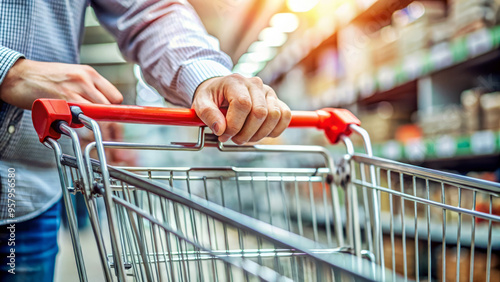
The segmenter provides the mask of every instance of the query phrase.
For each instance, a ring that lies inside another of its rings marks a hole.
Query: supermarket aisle
[[[79,279],[74,256],[69,230],[65,228],[61,228],[59,232],[58,238],[59,252],[57,256],[55,278],[55,282],[79,281]],[[102,269],[98,254],[92,229],[89,227],[79,231],[81,232],[79,233],[88,277],[88,281],[105,281],[102,273]]]

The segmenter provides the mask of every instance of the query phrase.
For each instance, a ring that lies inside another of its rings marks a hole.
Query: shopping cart
[[[493,201],[500,192],[498,184],[416,167],[373,157],[369,138],[355,117],[345,110],[327,109],[314,112],[293,112],[290,127],[314,127],[324,130],[331,143],[344,142],[347,153],[335,163],[324,146],[274,146],[270,145],[238,146],[221,144],[213,135],[205,133],[205,129],[192,110],[117,106],[67,104],[63,101],[40,99],[33,104],[33,121],[41,141],[55,152],[80,279],[86,281],[86,272],[69,193],[81,192],[85,198],[106,280],[172,281],[281,280],[318,281],[419,279],[424,276],[429,279],[445,278],[451,230],[449,226],[450,213],[459,214],[454,247],[458,245],[457,274],[461,273],[460,245],[470,233],[470,279],[474,279],[475,245],[487,251],[485,271],[489,276],[493,268],[491,254],[499,242],[493,223],[500,223],[500,217],[492,214]],[[103,147],[135,150],[200,151],[213,146],[223,153],[287,154],[318,155],[323,163],[318,167],[257,168],[245,167],[113,167],[107,165]],[[96,121],[106,121],[199,126],[197,142],[153,145],[103,141]],[[431,263],[425,266],[419,262],[421,246],[426,246],[428,261],[434,262],[437,245],[442,246],[442,276],[437,275]],[[82,151],[74,128],[85,126],[93,131],[95,140]],[[473,205],[466,205],[459,200],[457,205],[447,198],[451,193],[445,190],[457,186],[459,199],[468,191],[472,191]],[[355,154],[351,140],[346,136],[357,131],[364,141],[366,154]],[[57,140],[62,134],[70,136],[73,146],[73,155],[63,154]],[[490,200],[489,210],[477,210],[475,197],[486,197]],[[487,243],[483,245],[476,234],[485,227],[477,219],[487,220]],[[106,218],[100,219],[97,198],[103,198]],[[433,191],[442,189],[443,200],[432,199]],[[90,159],[90,152],[96,148],[97,160]],[[443,222],[436,222],[431,214],[441,216]],[[435,235],[436,225],[440,226],[443,234]],[[403,269],[398,268],[401,255],[404,259]],[[408,214],[408,202],[413,208],[414,214]],[[417,193],[423,182],[424,194]],[[424,224],[418,214],[425,214]],[[404,246],[400,255],[398,245]],[[416,259],[409,263],[410,255]]]

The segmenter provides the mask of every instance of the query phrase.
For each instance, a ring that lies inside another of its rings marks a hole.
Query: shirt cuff
[[[6,47],[0,46],[0,84],[2,83],[5,78],[5,77],[12,66],[19,58],[24,57],[22,54]]]
[[[188,103],[190,106],[195,92],[199,85],[210,78],[226,76],[233,73],[224,65],[218,62],[210,60],[199,60],[191,63],[183,67],[179,75],[178,91],[184,95],[189,100]]]

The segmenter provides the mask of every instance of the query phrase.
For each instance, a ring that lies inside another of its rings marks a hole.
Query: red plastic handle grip
[[[68,103],[64,100],[44,99],[39,99],[34,102],[32,109],[33,124],[42,143],[48,136],[57,139],[61,136],[52,128],[52,124],[57,121],[64,121],[74,127],[79,126],[72,123],[72,116],[70,110],[71,105],[79,107],[86,116],[98,121],[109,121],[131,123],[160,124],[165,125],[196,126],[206,126],[198,117],[193,109],[178,109],[136,106],[92,104],[82,104]],[[292,111],[292,117],[289,127],[314,127],[324,130],[328,139],[332,143],[338,142],[339,136],[343,134],[349,135],[351,132],[349,127],[351,124],[360,125],[360,121],[348,110],[342,109],[325,108],[325,109],[314,111]]]

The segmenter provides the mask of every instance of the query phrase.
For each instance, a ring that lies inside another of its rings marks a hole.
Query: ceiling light
[[[256,50],[258,51],[246,53],[241,56],[239,60],[241,62],[266,62],[272,59],[276,56],[277,51],[273,48],[265,48],[267,49]]]
[[[306,12],[312,9],[318,4],[319,0],[287,0],[287,5],[290,10],[294,12]]]
[[[259,39],[269,46],[272,47],[279,47],[283,45],[286,41],[287,39],[287,35],[276,28],[268,27],[261,31],[259,35]]]
[[[282,32],[289,33],[294,31],[298,28],[299,24],[299,20],[297,16],[295,14],[291,13],[278,13],[273,16],[270,21],[270,25],[278,30]]]
[[[250,62],[247,62],[243,63],[239,63],[233,68],[233,72],[243,74],[241,75],[250,74],[255,74],[262,70],[264,68],[265,64],[266,63],[258,63]]]

